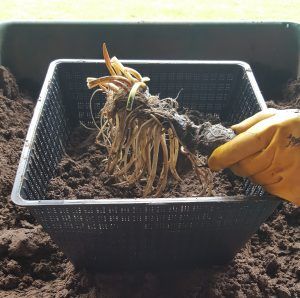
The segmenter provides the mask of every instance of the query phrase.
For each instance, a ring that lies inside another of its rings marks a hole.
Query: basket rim
[[[55,200],[25,200],[21,195],[21,188],[23,181],[27,163],[35,138],[35,133],[44,105],[49,84],[56,67],[61,64],[86,63],[104,63],[104,59],[58,59],[51,62],[48,68],[44,82],[33,113],[24,144],[15,178],[11,195],[12,202],[20,206],[47,206],[67,205],[71,206],[80,205],[111,205],[142,204],[155,205],[181,203],[205,203],[210,202],[221,203],[232,202],[241,203],[258,202],[267,200],[272,204],[279,199],[271,195],[263,195],[265,197],[240,195],[232,196],[198,197],[164,198],[133,198],[123,199],[118,198],[106,199],[85,199],[71,200],[67,199]],[[237,60],[169,60],[137,59],[121,59],[121,63],[134,64],[183,64],[228,65],[237,65],[243,68],[251,84],[259,105],[262,110],[267,108],[266,104],[257,83],[251,68],[249,64],[243,61]]]

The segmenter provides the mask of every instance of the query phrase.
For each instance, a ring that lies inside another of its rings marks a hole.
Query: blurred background
[[[86,20],[105,21],[109,20],[128,21],[197,21],[224,20],[237,21],[241,20],[288,21],[300,22],[300,0],[226,0],[222,1],[210,0],[158,0],[145,1],[129,0],[125,1],[121,0],[108,1],[94,0],[78,1],[70,0],[1,0],[0,20]]]

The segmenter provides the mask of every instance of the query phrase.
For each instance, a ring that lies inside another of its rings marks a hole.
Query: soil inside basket
[[[142,190],[146,183],[145,179],[132,186],[115,186],[116,181],[105,172],[107,154],[106,149],[96,144],[95,141],[97,130],[91,131],[83,127],[77,127],[71,136],[70,145],[67,147],[66,154],[62,159],[57,169],[55,177],[49,183],[47,195],[48,199],[96,199],[119,198],[137,198],[142,197]],[[169,177],[167,186],[161,197],[171,198],[172,197],[194,197],[199,196],[202,187],[192,167],[190,162],[183,154],[179,154],[177,169],[179,175],[183,181],[179,182],[172,177]],[[243,179],[234,175],[229,169],[212,174],[213,178],[211,187],[213,191],[213,196],[225,196],[240,195],[244,194]],[[209,120],[213,123],[221,122],[217,117],[209,116],[204,116],[199,113],[190,111],[191,117],[196,124]],[[208,156],[204,156],[205,160]]]
[[[279,297],[300,297],[300,251],[299,242],[300,208],[286,202],[282,203],[273,214],[258,230],[228,265],[186,270],[170,270],[166,268],[161,272],[147,272],[141,271],[128,273],[98,274],[75,270],[72,264],[56,246],[28,211],[28,209],[18,207],[11,202],[10,195],[14,179],[25,137],[32,114],[34,103],[24,93],[16,97],[14,91],[16,86],[12,76],[0,71],[0,230],[0,297],[136,297]],[[290,106],[289,100],[283,100],[282,103],[276,102],[282,106]],[[298,89],[293,100],[300,97],[300,89]],[[300,81],[293,84],[299,86]],[[299,107],[294,101],[294,107]],[[292,90],[296,89],[291,85]]]

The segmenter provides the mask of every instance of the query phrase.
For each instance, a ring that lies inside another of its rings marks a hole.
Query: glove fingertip
[[[215,171],[219,171],[223,168],[222,167],[221,168],[218,162],[218,159],[216,158],[214,154],[213,154],[209,157],[208,161],[208,165],[210,169],[210,170]]]
[[[234,131],[235,134],[239,134],[239,133],[243,132],[243,126],[242,126],[239,124],[234,124],[236,125],[232,125],[230,128]]]

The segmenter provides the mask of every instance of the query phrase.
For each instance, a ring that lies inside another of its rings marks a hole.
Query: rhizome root
[[[103,44],[103,55],[110,75],[98,78],[87,78],[88,88],[97,88],[93,95],[102,91],[106,96],[106,101],[100,112],[100,124],[96,142],[107,149],[108,154],[106,170],[116,181],[115,185],[132,185],[138,182],[144,181],[143,196],[160,196],[167,184],[169,173],[177,180],[182,181],[176,169],[179,151],[190,160],[193,168],[202,186],[202,190],[199,195],[211,195],[212,176],[209,170],[205,165],[206,161],[188,148],[198,147],[198,143],[191,146],[191,139],[187,140],[187,134],[194,137],[192,143],[199,142],[199,136],[204,134],[203,127],[195,126],[186,115],[178,115],[178,103],[175,99],[169,98],[161,99],[157,96],[151,95],[146,84],[150,79],[142,76],[138,71],[124,66],[116,57],[110,58],[105,44]]]

